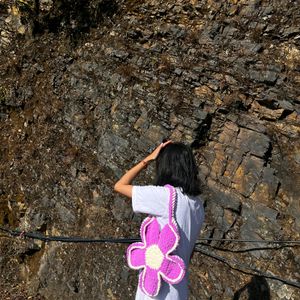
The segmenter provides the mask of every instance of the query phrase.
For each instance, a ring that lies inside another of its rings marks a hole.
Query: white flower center
[[[156,270],[159,269],[163,261],[164,257],[163,253],[161,251],[158,246],[159,245],[153,245],[148,248],[147,249],[145,255],[146,261],[146,265],[147,265],[151,268]]]

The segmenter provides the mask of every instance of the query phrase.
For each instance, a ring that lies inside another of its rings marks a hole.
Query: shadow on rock
[[[253,276],[251,281],[235,293],[233,299],[231,300],[240,300],[244,299],[253,300],[269,300],[271,299],[269,286],[265,278],[257,276]]]
[[[72,0],[50,1],[46,0],[42,2],[38,1],[33,2],[31,5],[25,1],[17,2],[18,10],[20,11],[22,19],[22,23],[25,24],[31,28],[31,32],[33,36],[37,36],[47,32],[57,33],[63,31],[64,31],[73,39],[79,38],[80,34],[89,32],[90,28],[96,28],[105,19],[109,19],[118,12],[119,6],[116,0]]]

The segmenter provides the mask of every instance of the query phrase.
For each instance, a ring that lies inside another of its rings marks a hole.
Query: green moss
[[[0,103],[4,102],[6,99],[7,95],[7,91],[4,87],[0,86]]]
[[[34,10],[35,5],[33,0],[26,1],[24,0],[17,0],[16,2],[17,6],[21,8],[21,9]]]

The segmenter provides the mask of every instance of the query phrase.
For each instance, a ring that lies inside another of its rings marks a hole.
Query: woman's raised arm
[[[115,191],[130,198],[132,197],[132,186],[131,184],[134,179],[148,163],[156,159],[159,154],[160,150],[168,144],[173,142],[169,140],[168,142],[162,143],[149,155],[143,160],[133,167],[128,171],[115,183],[114,188]]]

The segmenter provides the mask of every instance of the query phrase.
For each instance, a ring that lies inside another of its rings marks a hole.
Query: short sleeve
[[[155,216],[162,216],[160,217],[168,216],[169,189],[161,186],[156,186],[150,185],[148,186],[133,186],[132,193],[132,207],[134,212],[140,213],[144,213],[149,214]]]

